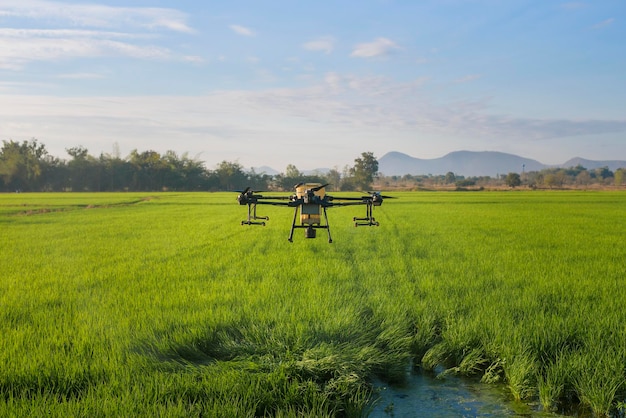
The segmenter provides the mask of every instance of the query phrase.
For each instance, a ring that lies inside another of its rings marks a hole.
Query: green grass
[[[472,375],[508,386],[514,399],[539,401],[546,410],[564,410],[577,405],[599,416],[611,414],[626,399],[626,245],[625,193],[606,192],[485,192],[477,193],[400,193],[375,211],[380,228],[354,228],[351,219],[365,208],[329,209],[334,244],[328,244],[323,230],[315,240],[306,240],[298,229],[292,244],[287,241],[292,211],[281,207],[258,207],[271,218],[267,227],[240,227],[246,208],[236,205],[234,193],[152,194],[8,194],[0,196],[0,415],[104,416],[117,415],[168,416],[361,416],[376,395],[370,384],[375,376],[391,383],[401,383],[411,362],[432,371]]]

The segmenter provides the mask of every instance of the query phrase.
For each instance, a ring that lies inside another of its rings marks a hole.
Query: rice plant
[[[265,212],[272,219],[266,227],[241,227],[242,215],[232,193],[91,194],[0,194],[0,416],[99,416],[106,415],[165,416],[362,416],[377,397],[371,383],[378,378],[389,384],[402,384],[411,364],[442,373],[480,376],[483,382],[507,386],[514,399],[540,401],[544,409],[566,412],[579,405],[600,416],[614,413],[624,400],[626,352],[625,268],[625,194],[609,192],[514,192],[442,193],[396,193],[399,198],[377,209],[378,228],[353,228],[349,209],[330,210],[334,241],[298,239],[286,241],[291,218],[282,208],[268,207]]]

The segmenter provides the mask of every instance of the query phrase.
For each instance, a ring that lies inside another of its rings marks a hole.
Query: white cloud
[[[613,18],[609,18],[592,26],[593,29],[600,29],[605,28],[610,26],[614,23],[615,19]]]
[[[24,29],[0,28],[0,37],[20,38],[25,39],[38,37],[59,38],[95,38],[100,39],[104,38],[111,39],[148,39],[156,37],[150,34],[139,34],[118,32],[91,30],[65,29]]]
[[[173,147],[177,152],[204,153],[215,160],[243,158],[242,164],[275,165],[279,168],[289,163],[308,168],[347,163],[364,149],[380,152],[399,150],[411,153],[419,142],[435,138],[458,138],[453,142],[432,143],[428,152],[436,154],[461,148],[459,138],[485,149],[498,150],[514,147],[545,147],[551,143],[591,135],[618,135],[626,131],[626,119],[618,120],[534,119],[521,116],[489,114],[486,103],[465,101],[446,104],[429,96],[425,78],[398,84],[384,77],[364,77],[329,73],[319,85],[298,89],[273,89],[249,91],[223,91],[200,96],[77,97],[25,96],[0,94],[0,133],[16,140],[38,138],[54,155],[62,157],[64,148],[80,144],[86,146],[91,153],[108,152],[114,142],[119,142],[126,153],[135,148],[142,150],[151,149],[163,152]],[[301,154],[301,146],[312,143],[320,149],[333,149],[332,157],[325,153]]]
[[[174,9],[162,8],[116,7],[87,3],[79,4],[73,4],[43,0],[3,0],[0,6],[0,16],[25,18],[44,21],[48,23],[87,27],[109,28],[118,27],[133,27],[145,29],[165,29],[180,32],[194,32],[186,23],[187,14]]]
[[[335,41],[332,37],[326,36],[327,37],[322,37],[308,42],[303,45],[304,49],[312,51],[322,51],[329,55],[333,51],[334,47]]]
[[[205,59],[203,57],[194,55],[187,55],[189,56],[184,56],[183,59],[184,61],[198,64],[206,62],[205,61]]]
[[[341,89],[342,79],[340,75],[334,72],[330,72],[325,75],[324,81],[331,90],[331,91],[336,92],[340,90]]]
[[[43,0],[3,0],[0,4],[0,16],[5,16],[5,27],[0,29],[0,69],[19,70],[29,63],[83,57],[89,58],[106,56],[111,57],[121,56],[142,59],[169,59],[172,55],[169,49],[153,44],[161,38],[156,30],[167,30],[181,32],[192,32],[186,22],[186,15],[176,10],[160,8],[139,8],[115,7],[93,4],[72,4]],[[40,28],[18,29],[6,27],[11,24],[13,18],[33,20]]]
[[[239,25],[238,25],[232,24],[234,25],[230,25],[230,29],[234,31],[236,33],[243,36],[254,36],[256,35],[254,31],[249,28]]]
[[[43,82],[0,82],[0,92],[7,92],[7,93],[15,91],[19,91],[25,88],[28,89],[35,89],[41,91],[51,88],[53,85]]]
[[[114,32],[105,32],[78,30],[24,30],[2,29],[0,33],[0,68],[14,70],[19,70],[29,62],[55,60],[79,57],[122,56],[137,58],[165,59],[170,56],[169,50],[153,45],[138,45],[120,40],[126,38],[130,40],[136,39],[137,35]]]
[[[366,43],[358,44],[355,48],[351,54],[351,56],[355,57],[368,58],[387,55],[399,48],[394,42],[386,38],[379,38],[372,42]]]

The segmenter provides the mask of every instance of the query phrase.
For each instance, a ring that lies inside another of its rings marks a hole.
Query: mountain
[[[456,151],[439,158],[429,159],[416,158],[400,152],[392,151],[378,158],[379,170],[382,174],[387,176],[408,174],[415,175],[444,175],[449,172],[468,177],[490,176],[495,177],[500,174],[517,173],[535,171],[557,167],[568,168],[580,165],[589,170],[605,167],[612,171],[622,168],[626,168],[626,161],[617,160],[603,161],[590,160],[577,157],[571,159],[560,165],[548,165],[535,160],[501,152],[489,151],[476,152],[472,151]],[[280,172],[268,166],[252,167],[256,173],[264,173],[270,175],[276,175]],[[330,169],[327,168],[320,168],[313,170],[303,170],[304,175],[326,174]]]
[[[324,175],[328,173],[331,170],[328,168],[317,168],[313,170],[305,170],[304,169],[303,174],[310,176],[320,175]]]
[[[609,170],[614,171],[620,168],[626,168],[626,161],[614,160],[597,161],[584,159],[579,157],[577,157],[569,160],[561,166],[566,168],[573,167],[580,165],[584,167],[589,170],[592,170],[598,168],[608,167]]]
[[[468,176],[489,176],[494,177],[500,174],[506,174],[510,172],[536,171],[549,167],[537,161],[506,153],[490,151],[479,152],[463,151],[456,151],[439,158],[431,159],[420,159],[398,152],[390,152],[378,159],[379,165],[379,171],[386,175],[402,175],[406,174],[421,175],[427,174],[440,175],[452,172],[458,175]]]
[[[260,174],[266,174],[272,176],[278,174],[279,174],[279,172],[272,168],[267,166],[262,166],[258,167],[253,167],[251,168],[255,173]]]
[[[506,174],[510,172],[537,171],[553,167],[575,167],[579,164],[588,169],[607,167],[613,171],[619,168],[626,167],[626,161],[596,161],[579,158],[572,159],[560,165],[547,165],[535,160],[526,158],[511,154],[491,151],[476,152],[470,151],[456,151],[439,158],[431,159],[420,159],[398,152],[390,152],[378,159],[379,171],[387,176],[408,174],[417,175],[443,175],[449,172],[467,177],[480,176],[487,176],[494,177],[500,174]]]

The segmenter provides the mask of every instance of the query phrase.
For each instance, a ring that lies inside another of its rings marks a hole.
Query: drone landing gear
[[[269,220],[269,217],[265,216],[257,216],[256,211],[256,204],[249,203],[248,206],[248,213],[247,220],[243,221],[241,221],[241,225],[258,225],[265,226],[265,222],[258,222],[255,220],[259,219],[264,220]]]
[[[316,238],[316,229],[326,229],[328,234],[328,242],[331,243],[333,242],[331,236],[326,210],[325,206],[323,209],[326,225],[316,224],[300,225],[296,225],[296,221],[298,213],[298,208],[295,209],[294,216],[290,233],[288,240],[293,243],[293,237],[294,229],[297,228],[305,229],[305,238]]]
[[[355,223],[355,227],[362,226],[379,226],[379,222],[377,222],[373,216],[373,208],[371,204],[368,204],[366,208],[366,217],[361,218],[357,217],[354,217],[353,220]]]

